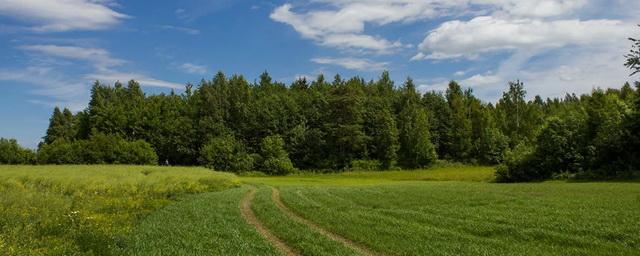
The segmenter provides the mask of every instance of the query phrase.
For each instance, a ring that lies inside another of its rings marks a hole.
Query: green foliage
[[[446,143],[446,149],[447,147],[445,158],[457,161],[464,161],[469,159],[472,147],[472,125],[471,121],[468,117],[468,110],[466,101],[466,97],[459,84],[454,81],[451,81],[446,92],[446,96],[450,111],[449,112],[449,118],[451,121],[451,125],[448,131],[448,140]]]
[[[277,175],[285,175],[293,172],[296,170],[291,161],[285,148],[284,141],[280,136],[275,135],[266,137],[262,140],[260,152],[261,159],[260,170],[268,174]]]
[[[42,164],[125,164],[148,165],[156,165],[159,159],[150,144],[142,140],[132,141],[127,141],[115,135],[107,135],[100,133],[95,133],[86,140],[67,141],[64,139],[56,139],[53,143],[41,145],[37,155],[38,162]]]
[[[236,172],[249,171],[253,170],[254,164],[254,157],[245,153],[241,144],[239,144],[233,136],[227,135],[214,138],[204,145],[200,152],[200,163],[203,165],[215,170],[224,171],[232,171]]]
[[[380,161],[376,160],[352,160],[350,164],[349,170],[356,171],[378,171],[388,169],[384,167],[384,166]]]
[[[428,92],[421,96],[410,78],[403,86],[397,87],[386,70],[378,79],[367,82],[358,76],[346,79],[338,75],[329,83],[322,74],[313,81],[298,79],[289,86],[276,81],[265,71],[256,82],[250,83],[243,76],[218,73],[210,80],[203,80],[196,86],[188,84],[182,94],[171,93],[146,96],[136,81],[108,86],[96,82],[92,88],[89,106],[85,110],[74,115],[68,110],[54,109],[39,155],[40,163],[152,163],[155,158],[140,140],[150,144],[159,163],[173,165],[204,165],[220,170],[242,172],[260,170],[275,174],[288,173],[297,168],[309,170],[348,170],[353,161],[363,160],[380,161],[382,169],[405,168],[422,168],[440,160],[464,163],[494,165],[504,163],[505,153],[523,143],[536,152],[532,173],[546,174],[526,179],[541,179],[548,177],[547,173],[580,172],[596,173],[601,176],[626,176],[640,168],[638,129],[638,93],[627,83],[620,89],[595,90],[590,94],[543,100],[539,95],[527,101],[523,82],[511,82],[495,106],[478,99],[470,88],[465,89],[453,80],[445,92]],[[283,140],[280,157],[265,156],[263,139],[279,137]],[[559,150],[556,145],[566,145],[568,150]],[[575,126],[567,118],[577,118]],[[577,128],[576,132],[562,130]],[[524,172],[528,165],[521,165]],[[543,172],[537,169],[551,169]]]
[[[502,162],[505,153],[509,148],[509,141],[508,137],[503,134],[498,128],[491,127],[483,130],[479,138],[477,139],[475,144],[477,152],[478,159],[481,163],[488,164],[497,164]]]
[[[66,108],[62,111],[57,107],[55,107],[51,118],[50,119],[50,123],[44,138],[44,143],[51,143],[58,139],[71,140],[75,139],[77,132],[77,127],[75,118],[71,111]]]
[[[629,39],[632,43],[632,47],[630,51],[627,55],[625,55],[626,59],[625,66],[632,70],[631,76],[632,75],[634,75],[640,72],[640,39],[630,38]]]
[[[412,169],[421,168],[425,167],[433,163],[437,158],[435,148],[432,143],[430,136],[430,128],[428,115],[425,109],[421,108],[418,101],[419,97],[411,79],[408,79],[405,84],[404,91],[402,98],[402,104],[398,122],[399,130],[399,140],[400,144],[399,153],[399,161],[401,166]]]
[[[35,162],[35,155],[33,151],[25,148],[21,147],[15,139],[10,139],[0,138],[0,164],[31,164]]]

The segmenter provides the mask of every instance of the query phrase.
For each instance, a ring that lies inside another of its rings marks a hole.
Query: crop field
[[[330,174],[299,174],[282,177],[239,177],[198,168],[145,167],[128,166],[0,166],[0,187],[2,194],[0,209],[0,255],[639,255],[640,248],[640,183],[602,182],[575,183],[560,181],[537,183],[505,184],[493,183],[493,168],[460,166],[411,171],[353,172]]]

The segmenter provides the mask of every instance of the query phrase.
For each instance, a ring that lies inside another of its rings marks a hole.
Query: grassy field
[[[221,190],[231,187],[237,187],[239,183],[235,176],[211,171],[203,168],[180,168],[137,166],[0,166],[0,248],[0,255],[74,255],[80,253],[87,254],[108,255],[118,251],[125,247],[129,234],[138,220],[155,210],[177,199],[182,195]]]
[[[301,215],[337,233],[368,246],[375,251],[390,255],[639,255],[640,245],[640,185],[631,183],[606,184],[596,183],[566,184],[562,183],[524,184],[498,184],[451,182],[408,182],[410,183],[361,187],[311,187],[281,186],[283,201]]]
[[[493,184],[493,167],[440,167],[428,170],[377,172],[351,172],[331,174],[300,174],[283,177],[238,177],[197,168],[136,167],[132,166],[40,166],[9,167],[0,166],[0,251],[0,255],[280,255],[283,251],[256,231],[256,223],[246,222],[240,202],[245,202],[249,191],[255,189],[255,196],[249,201],[250,209],[262,226],[294,252],[290,255],[612,255],[640,255],[640,183],[589,182],[585,183],[552,182],[517,184]]]

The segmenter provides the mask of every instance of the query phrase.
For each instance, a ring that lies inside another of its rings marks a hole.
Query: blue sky
[[[344,76],[358,75],[368,79],[375,79],[382,70],[388,69],[398,85],[409,75],[415,80],[421,90],[443,90],[448,80],[458,80],[486,101],[496,101],[509,80],[522,79],[530,96],[556,97],[568,93],[585,93],[596,87],[618,87],[630,79],[622,64],[629,45],[625,38],[640,34],[635,24],[640,23],[640,0],[325,0],[291,1],[207,0],[175,1],[59,0],[0,0],[0,137],[17,138],[24,146],[35,147],[45,132],[53,106],[68,107],[76,111],[82,110],[88,101],[90,84],[96,79],[108,83],[133,79],[140,81],[146,93],[181,91],[185,83],[212,77],[215,71],[244,74],[251,82],[267,69],[274,79],[288,83],[300,76],[313,77],[320,73],[330,76],[339,73]]]

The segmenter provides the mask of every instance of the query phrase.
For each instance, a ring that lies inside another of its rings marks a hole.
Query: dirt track
[[[302,217],[298,215],[294,212],[289,209],[282,201],[280,197],[280,192],[276,188],[272,188],[272,200],[275,202],[279,209],[291,218],[300,223],[304,224],[308,226],[313,230],[319,233],[324,235],[333,240],[341,243],[350,248],[363,255],[379,255],[370,249],[354,242],[344,237],[327,230],[318,225],[313,222]]]
[[[289,246],[283,241],[271,233],[257,218],[253,212],[251,208],[251,203],[255,195],[256,189],[252,187],[249,192],[245,195],[240,204],[240,208],[243,216],[248,223],[255,227],[258,232],[274,246],[283,254],[289,256],[299,255],[296,251]]]

